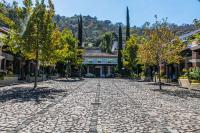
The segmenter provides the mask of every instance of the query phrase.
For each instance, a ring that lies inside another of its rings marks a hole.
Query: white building
[[[118,58],[117,54],[114,54],[102,53],[100,49],[98,48],[90,48],[86,49],[86,52],[83,57],[84,57],[84,61],[83,63],[86,67],[86,71],[87,75],[89,73],[93,74],[97,77],[112,77],[114,74],[114,69],[117,65],[117,58]]]

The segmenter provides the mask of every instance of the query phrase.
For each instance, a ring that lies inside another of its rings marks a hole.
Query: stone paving
[[[135,82],[131,80],[123,79],[87,79],[80,81],[68,81],[64,79],[61,79],[53,81],[40,82],[38,89],[32,89],[33,84],[28,84],[18,85],[0,88],[0,133],[53,133],[51,132],[60,133],[135,133],[139,132],[150,133],[200,133],[200,91],[187,90],[172,86],[164,86],[162,90],[158,90],[158,86],[152,83],[142,82]]]

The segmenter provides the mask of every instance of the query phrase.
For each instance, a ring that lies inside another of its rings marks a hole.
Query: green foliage
[[[98,47],[99,45],[98,41],[104,33],[109,32],[113,32],[118,33],[119,22],[114,24],[110,22],[112,21],[107,20],[103,21],[99,20],[95,17],[87,16],[82,16],[83,20],[84,31],[83,34],[84,38],[83,43],[89,44],[90,43],[94,44],[94,46]],[[58,15],[57,14],[54,18],[54,20],[59,28],[62,30],[67,27],[68,28],[72,31],[74,35],[78,35],[77,24],[77,20],[79,17],[79,15],[77,15],[70,17],[66,17]],[[199,29],[192,24],[189,24],[179,25],[168,23],[169,26],[173,33],[174,33],[178,36],[192,31],[197,29]],[[145,26],[141,27],[139,27],[133,26],[135,27],[130,27],[130,35],[134,33],[140,36],[144,34],[145,28]],[[122,31],[126,31],[127,26],[122,25]],[[146,21],[144,25],[149,25],[149,27],[151,27],[150,23]],[[126,40],[126,32],[124,32],[123,35],[124,36],[123,40]]]
[[[82,48],[80,47],[82,47],[83,37],[83,26],[82,15],[80,15],[80,18],[78,20],[78,38],[79,42],[78,43],[78,47]]]
[[[130,77],[133,79],[138,79],[139,78],[138,74],[132,73],[131,73]]]
[[[131,36],[129,40],[126,42],[126,46],[124,50],[123,49],[123,53],[124,63],[123,63],[125,67],[126,68],[133,72],[136,68],[137,64],[137,55],[138,47],[137,40],[138,42],[137,36]]]
[[[189,73],[189,78],[192,80],[200,80],[200,68],[195,68],[191,69],[191,71]]]
[[[156,21],[156,22],[154,25],[155,28],[154,29],[150,29],[146,32],[146,36],[142,39],[138,54],[139,63],[147,65],[157,65],[157,66],[163,63],[168,63],[170,64],[175,63],[179,64],[182,60],[181,52],[183,48],[183,44],[179,39],[179,38],[175,36],[169,28],[166,22],[165,21],[163,22]]]
[[[112,32],[107,32],[101,37],[100,42],[100,46],[99,47],[101,48],[102,52],[111,53],[113,52],[111,51],[112,49],[113,42],[114,36]]]
[[[188,79],[189,77],[189,73],[187,69],[185,68],[184,68],[181,73],[181,76],[178,78],[183,79]]]
[[[53,17],[55,14],[54,7],[51,0],[49,0],[47,5],[44,1],[36,1],[35,6],[32,6],[31,0],[24,0],[24,7],[14,7],[17,9],[16,16],[17,16],[15,26],[12,27],[9,34],[9,38],[6,38],[6,41],[11,51],[20,55],[26,59],[24,60],[32,60],[36,62],[36,70],[34,75],[36,76],[38,72],[38,65],[40,61],[43,66],[52,66],[59,62],[64,62],[71,59],[72,64],[80,65],[82,60],[77,58],[77,55],[81,53],[81,51],[77,49],[77,40],[70,31],[66,29],[60,32],[53,21]],[[18,23],[19,19],[22,23]],[[36,82],[35,85],[36,87]]]
[[[6,4],[7,3],[0,2],[0,25],[11,26],[15,25],[14,24],[14,22],[9,18],[7,9]]]
[[[0,80],[4,80],[5,73],[4,72],[0,72]]]

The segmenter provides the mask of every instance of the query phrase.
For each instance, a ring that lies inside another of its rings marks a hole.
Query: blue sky
[[[148,21],[150,22],[154,22],[154,15],[157,14],[160,19],[163,18],[168,18],[168,22],[175,23],[180,25],[181,24],[192,23],[194,18],[200,19],[200,2],[197,1],[199,0],[54,0],[55,7],[56,13],[65,16],[69,17],[75,15],[73,14],[78,14],[95,16],[100,20],[110,20],[114,23],[119,22],[125,23],[126,15],[126,6],[128,6],[130,11],[131,26],[138,25],[136,26],[140,26],[145,23],[144,22]],[[17,2],[22,3],[22,0],[16,0]],[[13,1],[11,0],[5,0],[8,1]]]

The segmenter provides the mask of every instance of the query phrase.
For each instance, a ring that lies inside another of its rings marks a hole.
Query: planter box
[[[168,79],[161,78],[161,83],[168,83],[167,80]],[[159,82],[159,79],[158,80]]]
[[[191,88],[192,89],[196,89],[200,90],[200,83],[191,83],[190,89]]]
[[[171,83],[171,80],[169,78],[165,78],[161,77],[161,83]],[[154,76],[153,79],[154,82],[159,82],[159,80],[158,76]]]
[[[200,90],[200,81],[198,80],[191,80],[191,84],[190,88],[192,89],[196,89]]]
[[[190,86],[190,84],[189,79],[180,79],[178,80],[180,87],[186,88],[189,88]]]
[[[5,76],[3,80],[0,80],[0,85],[8,85],[13,84],[18,82],[18,77],[17,76],[9,77]]]

